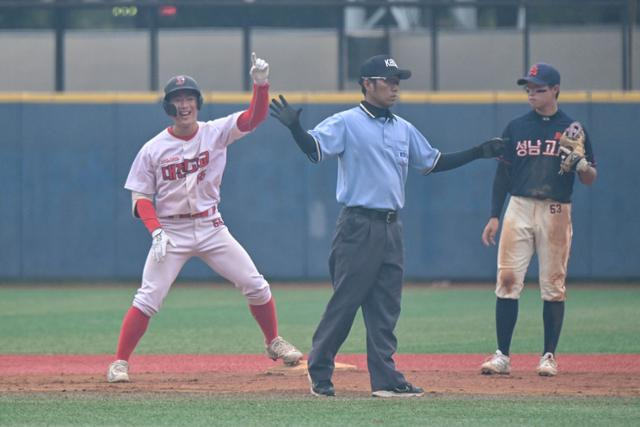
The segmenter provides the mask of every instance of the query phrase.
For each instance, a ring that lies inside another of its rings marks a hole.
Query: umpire
[[[271,103],[272,115],[289,128],[300,149],[315,163],[334,157],[338,157],[337,200],[343,207],[339,215],[329,259],[330,274],[334,291],[313,337],[311,350],[308,357],[308,369],[312,395],[335,396],[335,390],[331,381],[336,354],[348,335],[358,309],[362,308],[367,334],[367,359],[373,397],[407,397],[424,395],[423,389],[413,385],[396,369],[393,356],[397,348],[397,340],[394,331],[400,313],[404,263],[403,231],[398,212],[404,205],[404,189],[409,165],[425,174],[455,168],[478,158],[495,157],[501,153],[503,141],[497,137],[467,151],[445,154],[432,147],[424,136],[409,122],[388,110],[397,101],[400,81],[411,77],[411,71],[399,69],[394,59],[386,55],[377,55],[362,63],[359,82],[365,99],[356,107],[334,114],[307,132],[302,129],[299,120],[301,109],[293,109],[282,95]]]

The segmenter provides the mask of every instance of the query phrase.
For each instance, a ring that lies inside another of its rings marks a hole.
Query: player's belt
[[[347,207],[346,210],[352,212],[360,214],[368,217],[375,220],[381,220],[387,223],[391,223],[397,221],[397,211],[391,210],[385,210],[371,209],[357,206],[355,207]]]
[[[171,215],[163,218],[176,219],[195,218],[199,218],[206,217],[214,215],[216,211],[216,207],[215,206],[211,208],[210,208],[205,211],[199,213],[193,214],[185,214]]]

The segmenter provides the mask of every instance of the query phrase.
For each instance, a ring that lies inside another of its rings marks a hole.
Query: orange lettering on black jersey
[[[558,156],[558,151],[556,153],[557,141],[553,139],[549,139],[544,141],[539,140],[535,140],[535,142],[531,140],[524,140],[516,142],[516,154],[518,157],[533,156],[545,155],[546,156]]]
[[[557,156],[557,154],[555,150],[557,144],[556,140],[550,139],[552,140],[545,140],[545,148],[542,154],[548,156]]]
[[[531,155],[540,155],[541,151],[541,142],[540,140],[536,140],[535,144],[530,141],[529,142],[529,150],[528,154]]]
[[[518,141],[516,147],[516,152],[517,156],[522,157],[526,156],[528,153],[528,145],[531,141]]]

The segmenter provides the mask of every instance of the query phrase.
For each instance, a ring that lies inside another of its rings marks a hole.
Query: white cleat
[[[127,361],[123,360],[116,360],[109,365],[107,376],[107,381],[110,383],[129,382],[129,374],[128,376],[129,365]]]
[[[504,355],[500,350],[497,350],[496,353],[489,357],[481,366],[481,373],[487,375],[496,374],[509,375],[511,369],[509,356]]]
[[[536,371],[537,371],[538,375],[543,376],[557,376],[557,366],[558,366],[553,354],[547,351],[541,358]]]
[[[273,360],[282,359],[285,365],[290,366],[295,366],[299,364],[303,356],[301,352],[291,344],[279,336],[272,340],[270,344],[266,346],[266,354]]]

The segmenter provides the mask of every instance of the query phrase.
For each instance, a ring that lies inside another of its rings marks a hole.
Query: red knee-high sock
[[[278,330],[277,317],[274,299],[272,297],[268,302],[262,305],[249,305],[251,313],[259,325],[264,335],[267,344],[271,343],[272,340],[278,336]]]
[[[119,360],[123,360],[127,361],[133,352],[139,341],[147,329],[150,318],[143,313],[138,308],[131,306],[125,316],[122,325],[117,349],[116,358]]]

